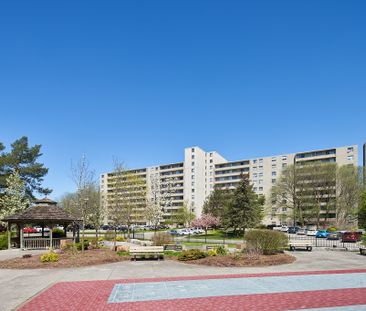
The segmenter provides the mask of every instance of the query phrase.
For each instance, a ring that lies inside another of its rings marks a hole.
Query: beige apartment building
[[[333,162],[341,166],[348,164],[358,165],[358,145],[348,146],[295,153],[233,161],[229,161],[215,151],[207,152],[198,147],[189,147],[184,150],[184,162],[166,164],[134,170],[130,170],[142,177],[146,182],[148,195],[155,191],[161,196],[164,209],[164,219],[168,220],[178,209],[185,205],[198,216],[202,213],[203,204],[215,187],[223,189],[234,189],[238,184],[242,174],[247,174],[255,192],[266,197],[266,213],[263,223],[267,225],[272,224],[281,224],[280,215],[287,212],[279,210],[277,206],[271,206],[270,196],[272,187],[276,182],[284,168],[288,165],[297,163],[324,162]],[[101,174],[100,183],[102,196],[107,205],[113,195],[113,180],[115,176],[113,172]]]

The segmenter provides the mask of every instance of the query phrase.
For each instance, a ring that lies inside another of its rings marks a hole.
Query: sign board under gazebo
[[[11,248],[12,242],[14,242],[15,246],[18,246],[22,249],[39,249],[58,248],[60,244],[60,239],[54,239],[52,232],[52,228],[57,225],[63,226],[65,235],[66,238],[66,227],[71,224],[79,223],[79,219],[76,218],[67,213],[63,208],[57,206],[57,202],[51,200],[47,198],[36,200],[35,204],[24,211],[5,217],[2,221],[7,222],[8,234],[8,248]],[[41,237],[35,236],[29,237],[24,237],[23,229],[25,225],[41,226],[42,230],[41,233]],[[11,238],[11,231],[12,225],[17,225],[18,237],[14,239]],[[50,228],[49,237],[45,237],[45,228],[46,226]]]

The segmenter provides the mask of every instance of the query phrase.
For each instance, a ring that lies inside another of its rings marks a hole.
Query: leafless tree
[[[85,231],[85,226],[87,222],[88,217],[90,213],[89,208],[89,201],[88,190],[90,186],[94,183],[94,171],[90,170],[89,163],[84,154],[76,164],[72,163],[71,166],[72,179],[76,186],[77,190],[77,202],[75,207],[82,220],[82,236],[81,241],[82,247],[82,251],[84,251]]]

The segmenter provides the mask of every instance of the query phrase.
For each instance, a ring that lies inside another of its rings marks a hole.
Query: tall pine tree
[[[24,184],[26,195],[29,199],[34,199],[35,192],[44,195],[51,193],[50,189],[42,187],[43,178],[48,173],[48,169],[41,163],[37,162],[38,158],[43,154],[40,151],[41,145],[28,146],[28,137],[22,137],[11,144],[11,152],[4,152],[5,148],[3,144],[0,143],[0,197],[4,193],[7,187],[6,181],[8,177],[16,171],[17,171]]]
[[[228,205],[225,212],[225,216],[222,220],[224,227],[228,228],[232,228],[235,230],[239,229],[245,233],[245,229],[254,227],[258,225],[261,221],[263,217],[264,197],[256,194],[253,190],[252,184],[250,186],[249,180],[247,176],[242,176],[239,186],[235,189],[232,199]]]

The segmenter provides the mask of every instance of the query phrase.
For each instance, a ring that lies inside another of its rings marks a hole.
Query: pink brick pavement
[[[366,304],[366,288],[344,289],[278,293],[212,297],[134,302],[106,304],[108,299],[115,284],[123,283],[172,281],[183,280],[192,280],[230,278],[284,276],[330,274],[355,273],[366,272],[365,270],[347,270],[281,273],[223,275],[217,276],[183,277],[159,278],[98,281],[64,282],[56,284],[41,293],[18,309],[22,311],[73,310],[77,311],[86,310],[154,310],[174,311],[193,310],[203,311],[208,310],[247,310],[278,311],[283,310],[342,306]]]

